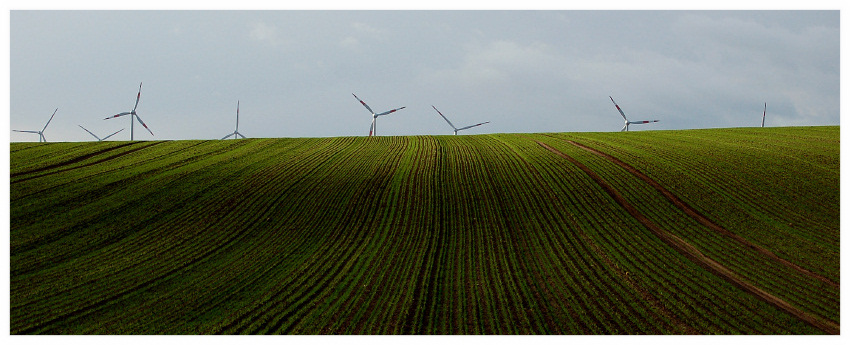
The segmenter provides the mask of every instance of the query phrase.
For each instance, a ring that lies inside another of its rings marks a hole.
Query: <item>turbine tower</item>
[[[12,130],[16,132],[21,132],[38,134],[39,136],[39,142],[47,142],[46,138],[43,133],[44,131],[52,120],[52,118],[56,115],[54,114],[58,111],[58,107],[50,117],[50,118],[41,131],[16,130]]]
[[[83,129],[90,134],[95,137],[98,141],[102,141],[107,139],[112,136],[124,130],[122,129],[111,134],[103,138],[100,138],[96,135],[84,127],[80,125],[78,125],[79,127]]]
[[[617,109],[621,115],[624,119],[625,124],[621,131],[628,131],[629,125],[632,124],[643,124],[650,123],[659,122],[659,120],[655,120],[633,121],[629,121],[626,117],[624,113],[610,95],[609,97],[615,105]]]
[[[370,127],[369,136],[377,135],[376,132],[376,121],[377,117],[389,114],[405,108],[407,107],[403,107],[376,114],[366,103],[361,100],[355,95],[352,92],[352,94],[372,115],[372,121]]]
[[[239,101],[237,101],[236,126],[236,128],[234,132],[226,136],[221,139],[222,140],[226,139],[232,136],[235,138],[233,139],[237,139],[241,136],[245,140],[245,136],[238,132],[239,116]]]
[[[460,128],[456,128],[436,107],[432,105],[432,109],[433,107],[443,119],[453,128],[455,136],[456,134],[457,136],[457,132],[463,130],[478,126],[489,123],[489,121],[468,126]]]
[[[104,120],[108,119],[115,118],[126,115],[130,115],[131,129],[131,136],[130,140],[133,141],[134,137],[133,136],[134,131],[133,128],[134,122],[134,118],[139,121],[142,126],[146,129],[153,135],[152,131],[148,127],[141,119],[136,113],[136,109],[138,105],[140,97],[140,92],[142,87],[142,83],[140,83],[139,91],[137,95],[137,99],[134,106],[133,110],[129,112],[125,112],[110,116],[104,119]]]
[[[766,112],[766,103],[765,101],[764,107],[763,118],[761,127],[763,128],[764,127]]]

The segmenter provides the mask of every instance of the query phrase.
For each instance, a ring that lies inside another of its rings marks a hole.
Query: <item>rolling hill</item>
[[[12,143],[10,149],[10,329],[12,334],[833,334],[840,330],[839,126],[823,127],[749,128],[611,133],[559,133],[453,136],[364,137],[72,143]]]

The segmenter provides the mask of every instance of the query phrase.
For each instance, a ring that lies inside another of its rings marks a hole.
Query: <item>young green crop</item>
[[[356,137],[201,141],[11,144],[10,200],[10,333],[15,334],[819,334],[824,331],[741,289],[672,248],[622,207],[592,178],[570,161],[540,145],[544,143],[588,167],[652,221],[753,284],[810,315],[839,323],[839,291],[794,271],[695,221],[639,178],[611,162],[567,142],[573,140],[612,155],[645,173],[716,223],[787,260],[837,281],[839,272],[838,127],[784,128],[604,133],[503,134],[471,136]]]

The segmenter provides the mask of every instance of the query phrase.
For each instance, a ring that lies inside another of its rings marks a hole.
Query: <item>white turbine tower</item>
[[[133,132],[134,118],[140,122],[144,127],[146,129],[153,135],[152,131],[148,127],[140,118],[136,113],[136,109],[138,105],[140,97],[140,92],[142,87],[142,83],[140,83],[139,91],[137,95],[137,99],[134,106],[133,110],[129,112],[125,112],[121,113],[105,118],[104,120],[108,119],[115,118],[126,115],[131,115],[130,120],[131,118],[131,136],[130,140],[133,141]]]
[[[643,124],[650,123],[659,122],[659,120],[655,120],[633,121],[629,121],[626,117],[624,113],[613,99],[611,96],[609,96],[619,112],[624,119],[625,123],[623,129],[622,127],[621,131],[628,131],[628,128],[630,124]]]
[[[12,130],[16,132],[21,132],[38,134],[39,136],[39,142],[47,142],[47,141],[43,133],[44,131],[52,120],[52,118],[56,115],[54,114],[58,111],[58,107],[50,117],[50,118],[41,131],[37,131],[19,130]]]
[[[364,102],[357,97],[357,96],[352,93],[352,94],[372,115],[372,121],[370,127],[369,136],[376,135],[376,121],[377,117],[389,114],[405,108],[407,107],[403,107],[391,110],[377,114]]]
[[[457,135],[457,132],[463,130],[478,126],[489,123],[489,121],[468,126],[460,128],[456,128],[436,107],[432,105],[432,109],[433,107],[438,113],[454,130],[454,134]]]
[[[114,135],[124,130],[122,129],[111,134],[103,138],[100,138],[96,135],[87,129],[80,125],[78,125],[79,127],[83,129],[90,134],[100,141],[101,141],[105,140]]]
[[[245,136],[238,132],[239,116],[239,101],[237,101],[236,126],[236,128],[234,132],[226,136],[221,139],[222,140],[226,139],[232,136],[235,138],[233,139],[237,139],[241,136],[245,140]]]

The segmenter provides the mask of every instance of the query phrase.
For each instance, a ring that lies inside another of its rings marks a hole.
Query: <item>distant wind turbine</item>
[[[236,128],[234,132],[226,136],[221,139],[222,140],[226,139],[232,136],[235,138],[233,139],[237,139],[241,136],[244,140],[245,136],[238,132],[239,116],[239,101],[237,101],[236,126]]]
[[[764,127],[766,112],[766,103],[765,101],[764,107],[763,118],[762,123],[762,127],[761,125],[762,129]]]
[[[659,120],[655,120],[633,121],[629,121],[626,117],[624,113],[613,99],[611,96],[609,96],[619,112],[624,119],[625,123],[623,129],[622,127],[621,132],[624,131],[628,131],[629,125],[632,124],[643,124],[650,123],[659,122]]]
[[[463,130],[478,126],[489,123],[489,121],[468,126],[460,128],[456,128],[436,107],[432,105],[432,109],[433,107],[438,113],[454,130],[454,134],[457,135],[457,132]]]
[[[131,136],[130,140],[133,141],[133,132],[134,118],[140,122],[144,127],[146,129],[153,135],[152,131],[148,127],[141,119],[136,113],[136,109],[138,105],[140,97],[140,92],[142,87],[142,83],[140,83],[139,91],[137,95],[137,99],[134,106],[133,110],[129,112],[125,112],[121,113],[105,118],[104,120],[108,119],[115,118],[126,115],[131,115],[130,120],[131,118]]]
[[[377,114],[364,102],[357,97],[357,96],[352,93],[352,94],[372,115],[372,121],[370,127],[369,136],[376,135],[376,121],[377,117],[389,114],[405,108],[407,107],[403,107],[391,110]]]
[[[100,141],[103,141],[116,134],[124,130],[122,129],[111,134],[103,138],[100,138],[96,135],[87,129],[80,125],[78,125],[79,127],[83,129],[90,134]]]
[[[14,130],[12,131],[18,132],[22,132],[38,134],[39,136],[39,142],[47,142],[47,141],[43,133],[44,131],[52,120],[52,118],[56,115],[54,114],[58,111],[58,107],[50,117],[50,118],[41,131],[36,131],[18,130]]]

